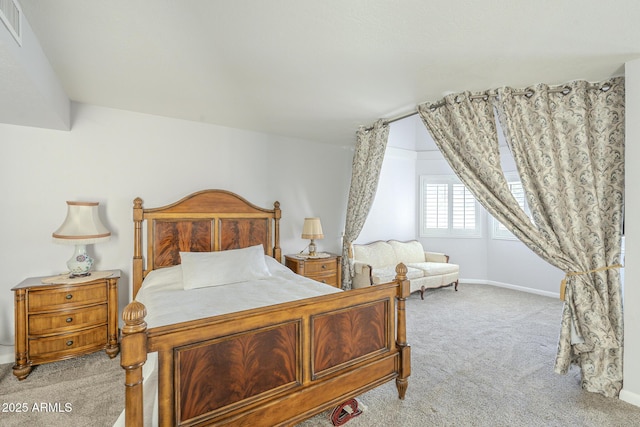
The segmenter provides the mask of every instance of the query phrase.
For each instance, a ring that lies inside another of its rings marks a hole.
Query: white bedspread
[[[145,279],[136,297],[147,309],[146,321],[149,329],[155,327],[276,304],[342,291],[341,290],[296,274],[273,258],[266,256],[267,266],[271,274],[270,278],[188,290],[183,290],[181,265],[151,271]],[[157,426],[157,358],[154,352],[148,355],[148,359],[143,368],[143,373],[145,426]],[[124,410],[114,425],[124,427]]]
[[[183,290],[181,265],[152,271],[145,279],[136,299],[147,307],[146,321],[149,328],[234,312],[312,297],[341,291],[337,288],[297,275],[271,257],[266,256],[267,266],[271,274],[270,278],[188,290]]]

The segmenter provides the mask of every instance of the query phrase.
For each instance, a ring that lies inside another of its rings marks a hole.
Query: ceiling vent
[[[0,18],[19,45],[22,45],[21,34],[21,28],[22,11],[17,1],[18,0],[0,0]]]

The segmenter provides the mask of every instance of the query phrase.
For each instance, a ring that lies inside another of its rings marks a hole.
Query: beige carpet
[[[449,288],[430,290],[422,301],[414,294],[408,302],[408,340],[412,347],[412,371],[405,401],[398,400],[393,383],[385,385],[358,397],[367,407],[364,413],[345,424],[351,427],[390,426],[592,426],[640,426],[640,408],[621,401],[582,391],[579,384],[579,372],[574,368],[566,377],[553,372],[562,303],[556,299],[490,286],[460,284],[458,293]],[[302,424],[306,427],[326,426],[319,416]]]
[[[412,350],[412,370],[406,400],[399,401],[394,383],[386,384],[359,397],[366,407],[364,413],[344,425],[350,427],[395,426],[640,426],[640,408],[621,401],[582,391],[579,385],[579,373],[574,369],[567,377],[554,374],[553,369],[562,303],[555,299],[488,286],[461,284],[457,293],[451,288],[428,291],[423,302],[416,294],[408,300],[408,335]],[[25,381],[19,382],[11,374],[11,364],[0,366],[0,411],[12,403],[27,403],[27,413],[0,412],[0,426],[111,426],[122,409],[124,376],[117,359],[111,360],[102,352],[76,359],[37,367]],[[329,426],[328,414],[321,414],[301,424],[305,427]],[[65,410],[65,403],[71,406],[70,412],[34,412],[33,405],[43,403]]]
[[[112,426],[124,406],[124,372],[119,365],[119,356],[111,360],[103,351],[82,357],[35,367],[25,380],[19,382],[12,372],[12,364],[0,365],[0,422],[1,427],[26,426],[39,427]]]

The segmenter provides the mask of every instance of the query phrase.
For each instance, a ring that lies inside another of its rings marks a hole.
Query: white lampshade
[[[320,218],[315,217],[313,218],[305,218],[303,226],[302,237],[304,239],[323,239],[324,237],[320,220]]]
[[[100,219],[98,209],[99,202],[73,202],[67,201],[68,208],[65,220],[61,226],[52,234],[54,242],[64,244],[75,245],[75,249],[72,257],[68,260],[67,264],[71,277],[86,276],[90,275],[90,271],[94,261],[89,255],[86,250],[86,245],[105,241],[109,239],[111,234],[107,228],[103,225]]]
[[[110,238],[111,233],[101,222],[98,209],[99,202],[75,202],[67,201],[68,208],[66,217],[63,223],[52,235],[55,242],[63,244],[90,244],[105,241]]]

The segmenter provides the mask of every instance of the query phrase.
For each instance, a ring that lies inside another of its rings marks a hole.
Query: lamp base
[[[309,255],[311,256],[315,256],[316,254],[316,246],[313,239],[310,240],[309,249]]]
[[[78,244],[75,248],[74,252],[72,256],[67,262],[67,266],[69,270],[70,274],[70,278],[87,276],[90,275],[90,270],[94,262],[94,260],[90,257],[86,251],[86,245]]]

